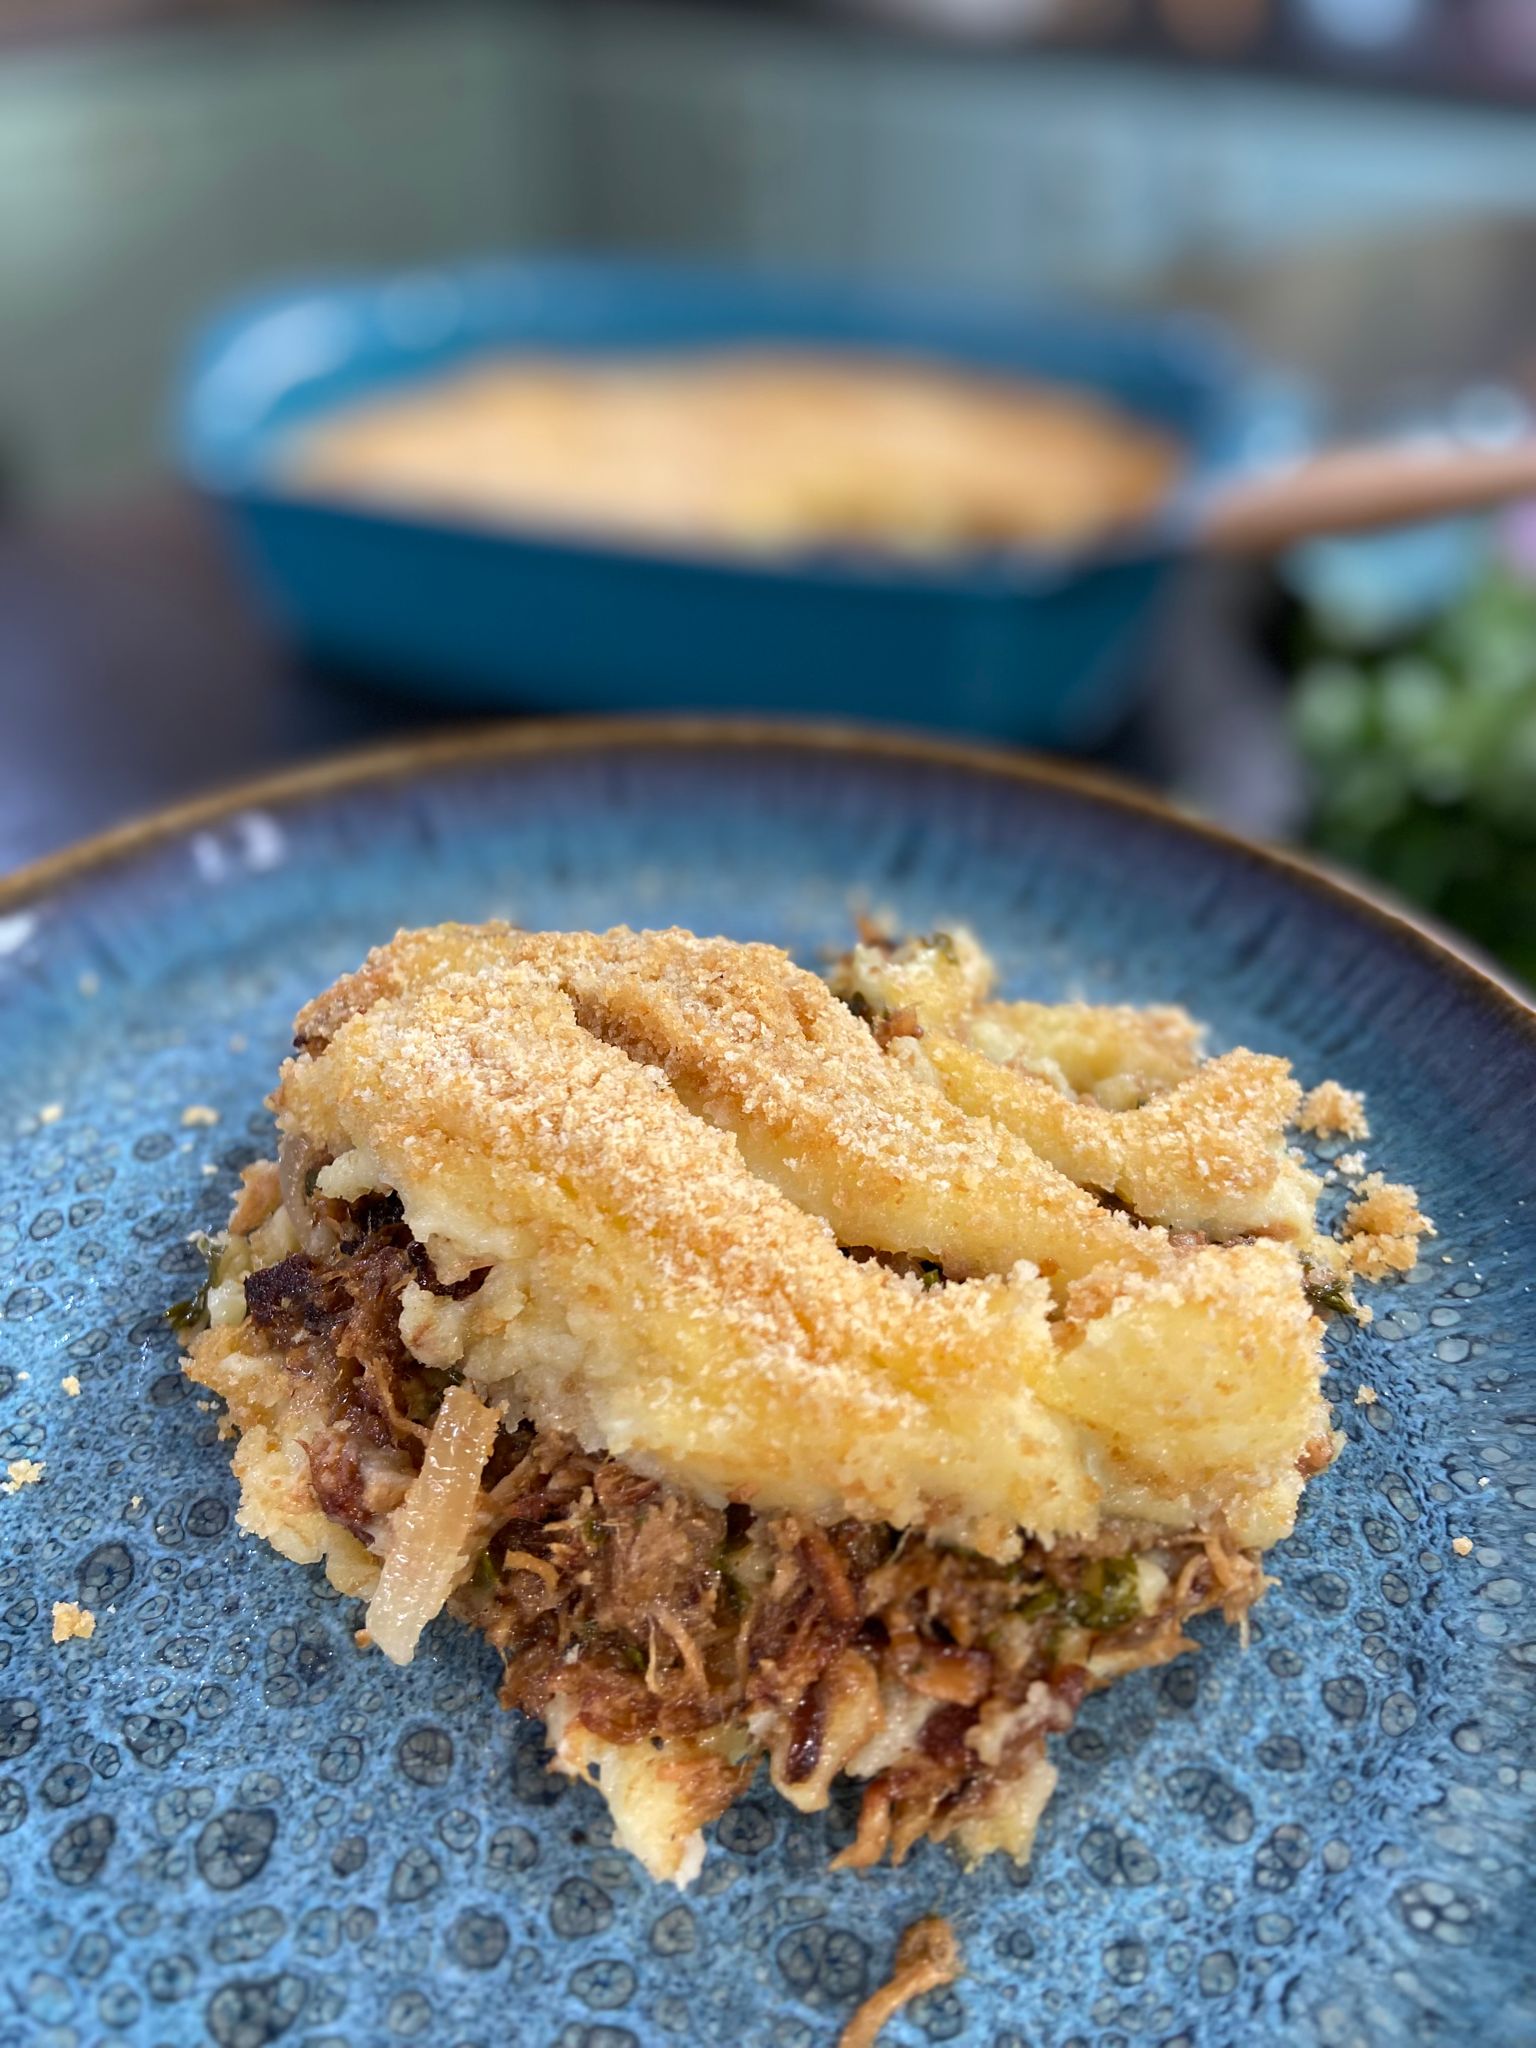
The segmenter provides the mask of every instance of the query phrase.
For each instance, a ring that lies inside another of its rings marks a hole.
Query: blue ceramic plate
[[[953,1916],[969,1973],[892,2023],[890,2044],[1378,2044],[1536,2041],[1530,1962],[1536,1475],[1534,1467],[1536,1019],[1510,996],[1403,923],[1308,873],[1089,784],[1000,758],[892,741],[687,729],[564,727],[450,742],[314,771],[168,817],[53,862],[0,895],[0,1384],[5,1458],[41,1461],[42,1479],[0,1499],[0,2044],[157,2044],[617,2048],[674,2042],[818,2048],[885,1973],[899,1928],[932,1909]],[[1225,1042],[1243,1039],[1370,1091],[1376,1160],[1416,1183],[1442,1231],[1410,1284],[1378,1290],[1372,1327],[1333,1331],[1333,1389],[1349,1447],[1311,1491],[1248,1648],[1208,1626],[1201,1654],[1091,1701],[1061,1753],[1062,1781],[1027,1874],[996,1859],[971,1876],[928,1846],[898,1872],[827,1876],[849,1812],[804,1821],[761,1792],[724,1819],[698,1886],[680,1899],[613,1851],[598,1798],[545,1775],[537,1735],[493,1705],[494,1658],[473,1634],[439,1622],[408,1672],[354,1649],[354,1607],[234,1528],[235,1490],[214,1415],[182,1378],[162,1310],[193,1272],[188,1231],[222,1223],[236,1170],[269,1144],[262,1105],[298,1002],[400,924],[499,913],[539,926],[668,921],[785,941],[808,961],[844,938],[857,896],[920,928],[968,918],[1019,991],[1189,1003]],[[62,1597],[95,1610],[94,1638],[51,1644],[51,1604]]]

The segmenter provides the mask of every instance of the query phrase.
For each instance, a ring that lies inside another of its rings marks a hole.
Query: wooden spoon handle
[[[1314,536],[1392,526],[1483,509],[1536,492],[1536,435],[1501,447],[1485,448],[1362,445],[1327,451],[1283,469],[1247,476],[1221,485],[1208,497],[1197,516],[1197,531],[1205,546],[1226,553],[1268,552]]]

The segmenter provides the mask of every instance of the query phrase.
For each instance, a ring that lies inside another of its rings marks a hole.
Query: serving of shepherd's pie
[[[823,1807],[840,1774],[863,1783],[859,1827],[843,1865],[899,1859],[924,1835],[1024,1858],[1054,1779],[1047,1748],[1089,1691],[1190,1648],[1184,1624],[1212,1607],[1239,1623],[1265,1586],[1261,1555],[1290,1532],[1303,1486],[1331,1462],[1338,1442],[1322,1392],[1324,1312],[1357,1313],[1354,1283],[1411,1266],[1426,1223],[1409,1189],[1363,1180],[1337,1240],[1316,1224],[1319,1183],[1291,1142],[1298,1125],[1365,1135],[1360,1100],[1325,1082],[1305,1098],[1286,1061],[1243,1049],[1204,1058],[1201,1028],[1182,1010],[997,1001],[989,959],[964,931],[899,943],[871,930],[822,979],[771,946],[663,932],[550,933],[452,925],[402,934],[305,1008],[276,1093],[278,1158],[250,1168],[200,1301],[187,1307],[188,1372],[226,1401],[245,1524],[367,1602],[367,1636],[400,1663],[443,1607],[482,1630],[504,1659],[503,1701],[545,1722],[556,1766],[600,1788],[621,1841],[655,1877],[686,1884],[704,1856],[702,1833],[765,1764],[776,1790],[803,1812]]]

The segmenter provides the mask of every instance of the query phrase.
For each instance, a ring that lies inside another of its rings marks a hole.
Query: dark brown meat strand
[[[1105,1641],[1157,1663],[1180,1647],[1182,1622],[1216,1603],[1240,1612],[1263,1582],[1248,1559],[1217,1578],[1198,1536],[1162,1546],[1174,1551],[1170,1593],[1159,1615],[1143,1618],[1132,1601],[1106,1597],[1106,1562],[1125,1542],[1046,1552],[1034,1545],[1006,1567],[884,1526],[845,1521],[829,1526],[700,1503],[566,1437],[526,1423],[501,1435],[484,1481],[493,1536],[453,1606],[501,1651],[503,1703],[541,1719],[558,1693],[595,1735],[619,1743],[693,1735],[764,1713],[785,1735],[775,1751],[786,1783],[810,1779],[820,1761],[834,1685],[859,1658],[876,1682],[896,1680],[934,1703],[916,1746],[876,1779],[865,1797],[879,1813],[878,1839],[899,1854],[922,1833],[978,1808],[990,1784],[1021,1769],[1049,1726],[1065,1726],[1093,1681],[1087,1659]],[[349,1209],[329,1204],[340,1241],[323,1260],[299,1252],[246,1280],[247,1310],[294,1371],[320,1383],[331,1428],[308,1446],[312,1484],[321,1509],[368,1542],[411,1477],[449,1374],[422,1367],[399,1339],[399,1295],[408,1282],[462,1297],[481,1277],[444,1289],[389,1198],[371,1197]],[[1022,1708],[997,1764],[985,1765],[968,1739],[981,1723]]]

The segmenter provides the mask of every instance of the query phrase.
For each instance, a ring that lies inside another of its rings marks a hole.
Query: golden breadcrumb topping
[[[1350,1140],[1363,1140],[1371,1135],[1362,1094],[1348,1089],[1331,1080],[1323,1080],[1303,1096],[1296,1121],[1299,1129],[1318,1136],[1341,1135]]]
[[[39,1484],[44,1476],[45,1462],[24,1457],[9,1461],[7,1465],[7,1479],[0,1483],[0,1493],[14,1494],[24,1487]]]
[[[833,970],[832,987],[876,1018],[899,1012],[917,1027],[890,1051],[910,1068],[927,1073],[957,1108],[1007,1129],[1072,1184],[1114,1196],[1145,1221],[1224,1239],[1255,1232],[1304,1242],[1312,1237],[1318,1182],[1290,1155],[1286,1134],[1301,1094],[1285,1061],[1241,1050],[1200,1062],[1200,1031],[1183,1011],[996,1003],[982,999],[991,985],[992,967],[970,934],[963,930],[901,945],[860,944]]]
[[[241,1234],[250,1232],[272,1215],[281,1200],[281,1188],[277,1164],[269,1160],[258,1160],[241,1170],[241,1190],[231,1214],[229,1225],[231,1232]]]
[[[935,1039],[879,1041],[855,1012],[779,950],[684,933],[533,934],[454,926],[400,937],[299,1018],[303,1055],[286,1068],[276,1103],[286,1133],[336,1162],[321,1173],[322,1193],[375,1184],[397,1191],[412,1229],[446,1276],[493,1267],[455,1334],[464,1370],[488,1387],[514,1383],[540,1418],[714,1498],[939,1528],[979,1549],[1006,1551],[1020,1525],[1043,1537],[1091,1533],[1108,1514],[1182,1526],[1224,1512],[1241,1542],[1272,1542],[1293,1519],[1303,1446],[1326,1431],[1319,1339],[1294,1255],[1279,1240],[1209,1245],[1108,1206],[1000,1115],[960,1097],[923,1063]],[[1130,1150],[1170,1200],[1241,1226],[1297,1233],[1310,1222],[1310,1187],[1282,1142],[1296,1091],[1280,1062],[1232,1054],[1156,1100]],[[842,1246],[928,1263],[929,1286]]]
[[[1387,1182],[1380,1173],[1372,1173],[1358,1186],[1357,1199],[1346,1208],[1344,1223],[1347,1256],[1352,1270],[1367,1280],[1376,1282],[1391,1272],[1408,1272],[1417,1262],[1419,1237],[1435,1235],[1433,1223],[1420,1211],[1414,1188]]]
[[[52,1606],[52,1642],[57,1645],[72,1639],[88,1640],[95,1634],[96,1618],[92,1612],[71,1601],[57,1601]]]

